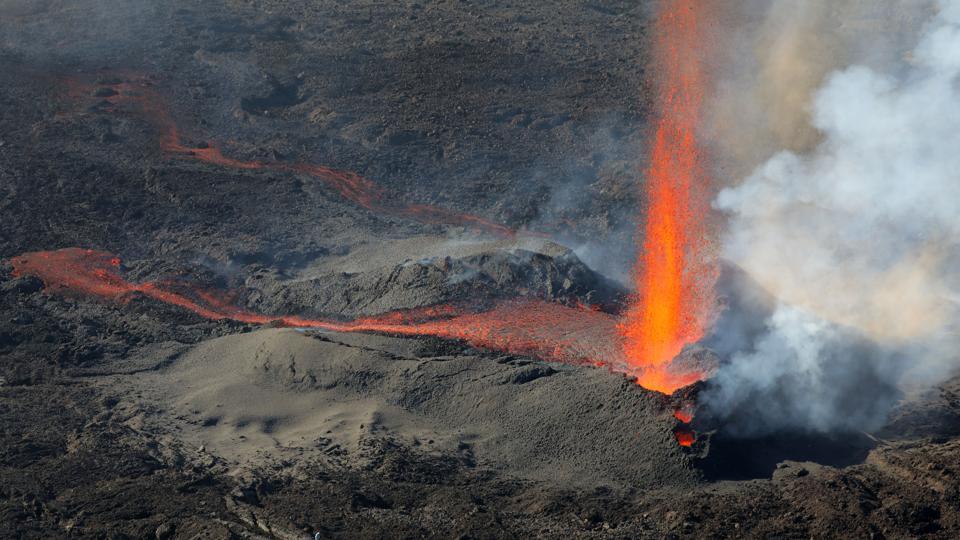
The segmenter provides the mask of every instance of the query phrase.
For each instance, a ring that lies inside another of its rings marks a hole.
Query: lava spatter
[[[674,411],[674,418],[683,423],[689,424],[693,420],[693,416],[692,411],[688,408],[681,408]]]
[[[697,0],[665,0],[660,7],[656,23],[656,62],[661,78],[658,94],[658,115],[644,191],[647,207],[640,237],[644,238],[634,275],[637,296],[620,327],[627,361],[644,387],[667,393],[702,379],[706,374],[691,372],[674,373],[668,367],[684,346],[703,338],[714,304],[712,288],[718,274],[715,266],[705,260],[709,232],[704,220],[709,213],[707,192],[709,180],[697,134],[706,80],[700,56],[705,3]]]
[[[674,411],[673,416],[680,424],[674,428],[673,433],[678,444],[683,447],[692,447],[696,439],[696,433],[690,425],[694,418],[694,404],[691,402],[683,405]]]

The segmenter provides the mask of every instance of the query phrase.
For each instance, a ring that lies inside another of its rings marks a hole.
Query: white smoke
[[[882,69],[858,64],[832,73],[813,97],[809,120],[819,140],[809,152],[785,150],[775,154],[738,185],[721,191],[714,205],[729,216],[729,227],[723,239],[723,255],[743,269],[780,302],[762,337],[729,360],[703,398],[714,411],[749,411],[751,426],[740,426],[741,431],[758,432],[787,428],[821,431],[879,428],[893,395],[890,390],[907,376],[930,383],[940,380],[958,367],[956,326],[960,235],[960,0],[944,0],[927,23],[912,53]]]

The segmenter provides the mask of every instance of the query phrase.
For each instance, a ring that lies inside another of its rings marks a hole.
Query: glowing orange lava
[[[120,273],[121,260],[109,253],[81,248],[67,248],[62,250],[27,253],[10,259],[14,276],[33,276],[42,280],[47,291],[67,296],[73,295],[90,296],[117,302],[126,302],[138,294],[187,310],[207,319],[227,319],[253,324],[319,329],[342,332],[376,332],[407,336],[427,335],[465,341],[474,346],[498,350],[513,354],[534,356],[544,360],[579,365],[603,366],[622,372],[614,316],[585,307],[569,307],[539,300],[527,300],[502,303],[486,311],[475,313],[456,306],[440,306],[390,313],[348,321],[329,319],[313,319],[291,315],[266,315],[245,310],[232,303],[225,295],[199,289],[186,283],[172,281],[135,283],[125,280]]]
[[[690,425],[694,418],[694,404],[688,403],[675,410],[673,416],[677,420],[682,424],[676,427],[673,432],[676,440],[679,445],[683,447],[692,447],[696,439],[696,433]]]
[[[517,232],[508,227],[474,215],[421,204],[398,205],[397,198],[372,181],[354,172],[340,170],[316,164],[273,161],[248,161],[228,157],[212,142],[193,146],[184,143],[179,129],[164,98],[149,79],[141,75],[125,72],[112,72],[100,83],[82,81],[76,77],[62,80],[70,97],[77,99],[93,96],[100,100],[99,111],[115,113],[120,105],[129,104],[139,107],[139,111],[159,132],[161,149],[166,153],[223,167],[245,170],[262,169],[307,175],[323,181],[345,198],[368,210],[434,224],[460,225],[504,237],[514,236]]]
[[[669,368],[670,362],[685,346],[703,337],[714,304],[712,292],[717,270],[704,259],[707,231],[704,219],[709,210],[707,189],[709,183],[696,133],[703,100],[705,77],[699,55],[704,2],[700,0],[663,0],[656,24],[656,58],[661,77],[658,99],[659,114],[653,139],[645,189],[647,205],[642,234],[644,239],[634,277],[637,297],[620,327],[626,360],[638,375],[638,382],[646,388],[668,393],[704,378],[702,373],[674,373]]]
[[[674,430],[674,435],[677,442],[680,446],[685,447],[692,447],[696,440],[696,436],[692,431],[687,428],[678,428]]]

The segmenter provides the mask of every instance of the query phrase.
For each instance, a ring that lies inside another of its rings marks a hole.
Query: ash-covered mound
[[[635,488],[692,485],[698,477],[687,456],[677,445],[671,430],[675,423],[665,397],[643,389],[619,375],[602,370],[549,365],[520,358],[478,352],[442,342],[355,334],[320,333],[315,335],[287,329],[268,329],[206,341],[171,359],[167,368],[137,375],[132,388],[158,402],[156,421],[183,430],[185,438],[234,463],[252,463],[256,454],[260,465],[294,457],[300,465],[318,461],[330,466],[352,468],[377,467],[371,449],[387,444],[451,460],[468,469],[501,471],[517,477],[569,485],[621,485]]]
[[[416,237],[400,240],[372,240],[341,257],[327,257],[299,272],[291,279],[265,269],[252,275],[244,282],[248,290],[247,307],[260,313],[357,316],[462,301],[481,302],[500,299],[539,298],[572,305],[595,305],[606,311],[617,311],[627,293],[622,287],[589,268],[569,249],[542,238],[528,237],[496,241],[472,241],[433,237]]]

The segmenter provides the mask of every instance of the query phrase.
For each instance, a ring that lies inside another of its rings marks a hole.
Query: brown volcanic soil
[[[248,308],[271,313],[348,316],[447,302],[528,296],[617,307],[623,291],[584,265],[615,274],[629,262],[635,185],[648,105],[644,3],[571,1],[511,3],[445,2],[167,2],[16,0],[0,3],[0,258],[72,245],[107,250],[122,255],[130,280],[180,277],[207,286],[239,289]],[[439,340],[302,332],[211,321],[143,297],[118,305],[46,294],[35,278],[13,278],[6,263],[0,267],[0,537],[191,538],[300,538],[319,530],[323,536],[774,537],[958,537],[960,382],[906,396],[882,433],[834,440],[703,441],[690,452],[675,445],[672,402],[605,370],[552,365]],[[434,205],[549,234],[578,251],[533,236],[499,240],[455,225],[429,224],[363,209],[315,178],[288,172],[232,169],[162,153],[156,123],[138,107],[105,105],[95,89],[70,97],[71,81],[135,77],[146,78],[167,100],[187,144],[212,140],[234,159],[316,163],[358,172],[387,189],[398,203]]]

